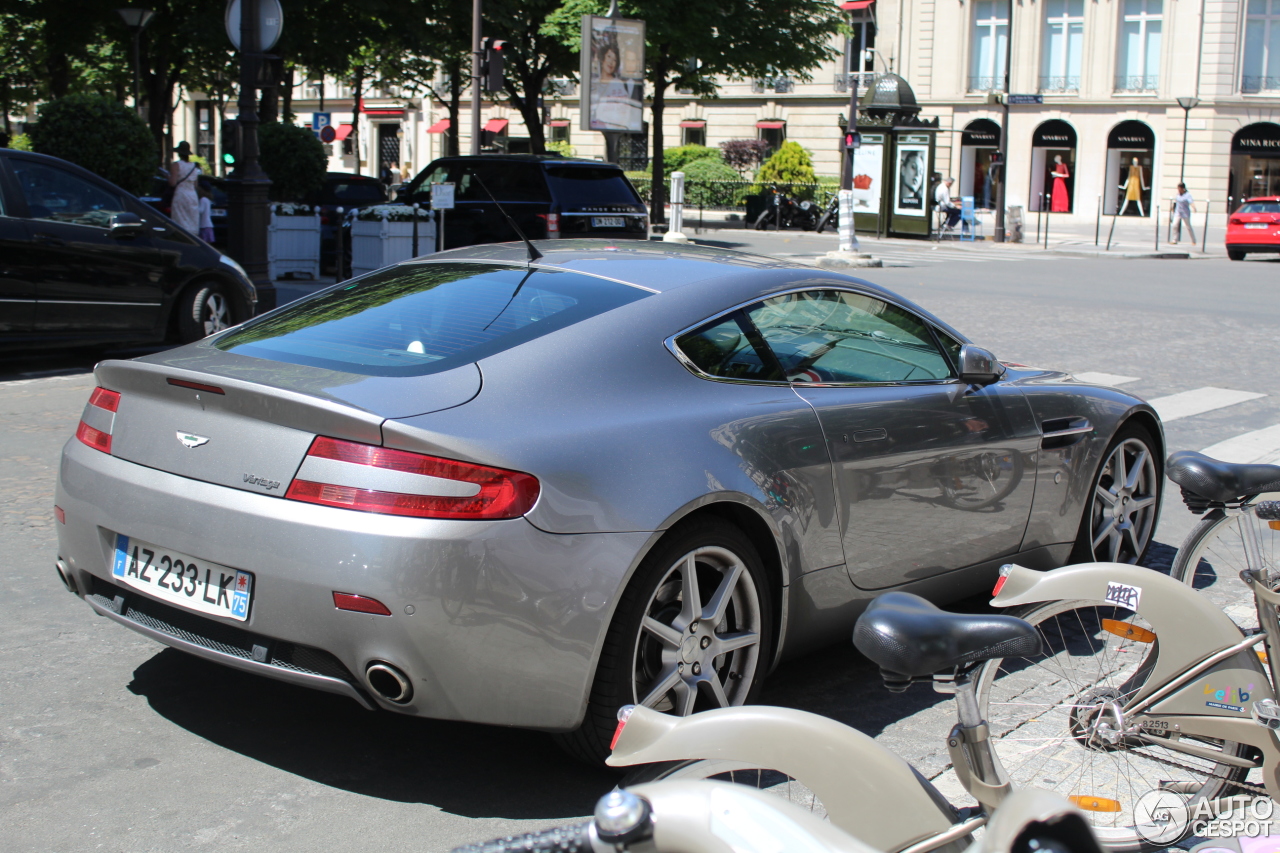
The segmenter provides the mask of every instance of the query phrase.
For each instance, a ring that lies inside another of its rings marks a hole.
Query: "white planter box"
[[[312,279],[318,279],[320,274],[320,249],[321,239],[319,214],[303,216],[278,216],[273,210],[269,227],[268,246],[269,276],[273,281],[287,274],[305,273]]]
[[[356,219],[351,226],[351,276],[355,277],[413,257],[412,248],[413,221],[364,220]],[[423,212],[418,223],[418,255],[434,253],[436,244],[435,225],[429,212]]]

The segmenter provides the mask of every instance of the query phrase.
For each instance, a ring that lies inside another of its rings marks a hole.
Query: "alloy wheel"
[[[1139,438],[1131,437],[1123,440],[1113,448],[1100,470],[1091,499],[1089,538],[1094,559],[1113,562],[1134,563],[1142,556],[1152,536],[1158,511],[1159,479],[1154,455],[1147,443]]]
[[[229,315],[230,311],[226,297],[221,293],[215,290],[210,290],[200,306],[200,319],[206,336],[222,331],[230,327]]]

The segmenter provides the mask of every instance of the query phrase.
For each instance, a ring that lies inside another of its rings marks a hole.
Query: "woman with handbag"
[[[187,141],[181,141],[174,149],[179,158],[170,165],[168,183],[173,189],[170,216],[178,226],[194,236],[199,234],[199,198],[197,192],[197,184],[201,171],[197,164],[190,162],[191,148]]]

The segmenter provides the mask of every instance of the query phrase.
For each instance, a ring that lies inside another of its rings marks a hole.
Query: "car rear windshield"
[[[432,263],[393,267],[299,301],[234,330],[215,341],[216,348],[237,354],[364,375],[413,376],[440,372],[490,356],[650,295],[639,288],[574,273],[490,265]]]
[[[546,174],[554,195],[563,210],[569,212],[587,207],[611,204],[622,204],[637,205],[642,203],[620,169],[584,166],[547,166]]]
[[[1243,205],[1238,212],[1241,213],[1280,213],[1280,202],[1250,202]]]

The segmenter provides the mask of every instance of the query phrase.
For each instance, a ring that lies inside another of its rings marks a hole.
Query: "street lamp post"
[[[1006,221],[1006,192],[1008,177],[1009,112],[1011,49],[1013,30],[1013,0],[1008,0],[1006,31],[1006,44],[1003,93],[1003,115],[999,146],[1000,168],[1000,180],[997,186],[997,207],[995,219],[995,242],[1005,242],[1007,238]]]
[[[140,36],[155,14],[152,10],[132,8],[122,8],[117,10],[131,34],[132,38],[133,62],[133,93],[135,104],[135,110],[141,117],[142,111],[140,96]]]
[[[1185,182],[1185,168],[1187,137],[1189,126],[1189,114],[1190,110],[1197,106],[1200,101],[1194,97],[1180,97],[1176,101],[1184,111],[1184,131],[1182,141],[1182,148],[1179,180],[1180,184]]]

